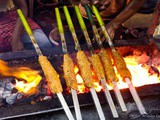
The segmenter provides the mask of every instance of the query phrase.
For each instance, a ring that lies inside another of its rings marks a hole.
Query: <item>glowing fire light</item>
[[[155,84],[160,83],[160,79],[157,75],[157,74],[150,75],[149,71],[148,73],[150,67],[147,65],[138,64],[138,62],[136,58],[137,57],[131,56],[127,56],[129,57],[124,58],[125,62],[126,62],[127,66],[130,71],[132,75],[132,82],[135,87],[138,87],[151,84]],[[123,82],[121,77],[117,74],[117,76],[119,79],[118,85],[119,89],[121,89],[128,88],[128,85],[124,82]],[[108,86],[110,90],[111,88],[112,90],[112,86]],[[160,67],[156,68],[159,69],[159,68]]]
[[[19,69],[22,70],[18,73],[17,71],[16,74],[15,74],[17,78],[20,78],[26,81],[20,81],[16,80],[15,88],[20,92],[26,93],[30,94],[36,92],[36,88],[38,85],[42,78],[38,73],[37,71],[34,71],[28,68],[23,69],[21,68]]]
[[[25,83],[24,81],[18,81],[16,78],[16,82],[15,87],[19,92],[28,93],[32,93],[36,91],[36,88],[41,80],[41,78],[39,75],[35,80],[29,83]]]
[[[98,93],[99,92],[102,90],[102,86],[99,86],[101,85],[97,82],[94,83],[95,87],[95,89]]]
[[[80,93],[84,93],[85,89],[84,83],[82,78],[78,72],[79,72],[79,69],[76,65],[74,68],[75,75],[76,73],[76,78],[78,85],[78,92]]]
[[[87,92],[89,91],[85,88],[84,84],[83,79],[79,73],[79,69],[76,65],[74,69],[75,72],[78,85],[78,92],[81,93]],[[102,86],[99,86],[101,85],[97,82],[95,82],[94,85],[95,90],[98,92],[100,92],[102,90]],[[92,73],[93,79],[97,79],[97,78],[93,70],[92,69]]]
[[[30,94],[34,92],[36,92],[36,88],[41,80],[42,78],[38,73],[38,71],[32,70],[26,67],[22,67],[16,68],[18,67],[12,67],[12,68],[7,66],[7,63],[1,60],[0,61],[0,71],[1,75],[6,76],[14,77],[16,78],[15,88],[20,92],[27,93],[25,94]],[[24,81],[19,81],[17,79],[20,79]]]
[[[160,83],[160,77],[156,74],[152,74],[152,75],[148,72],[150,68],[151,67],[146,64],[139,64],[139,62],[136,56],[127,56],[129,57],[125,57],[124,59],[126,63],[128,68],[130,71],[132,75],[132,82],[135,87],[138,87],[151,84],[155,84]],[[80,93],[82,93],[87,92],[84,90],[86,90],[84,86],[83,84],[83,80],[79,73],[78,74],[79,70],[77,66],[76,65],[75,69],[77,76],[76,76],[78,83],[79,84],[83,85],[83,88],[82,86],[78,86],[78,91],[79,89]],[[116,70],[116,74],[118,78],[119,79],[118,84],[119,89],[123,89],[128,88],[128,85],[124,82],[123,81],[119,74],[118,74]],[[96,82],[94,83],[96,91],[99,92],[102,90],[102,86],[100,86],[98,82]],[[107,85],[110,91],[111,90],[113,89],[113,86],[109,86],[107,83]],[[92,71],[93,78],[95,78],[95,73]],[[156,67],[160,72],[160,66],[156,66]]]

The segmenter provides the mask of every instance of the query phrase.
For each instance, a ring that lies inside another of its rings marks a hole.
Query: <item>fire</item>
[[[98,93],[99,92],[102,90],[102,86],[99,86],[101,85],[97,82],[94,83],[95,87],[95,89]]]
[[[78,92],[81,93],[87,92],[89,91],[85,88],[83,80],[80,74],[79,73],[79,69],[76,65],[74,69],[75,72],[78,85]],[[95,82],[94,85],[95,90],[98,92],[100,92],[102,90],[102,86],[99,86],[101,85],[97,82]],[[92,71],[93,79],[97,79],[97,78],[93,70]]]
[[[124,58],[125,62],[126,62],[127,66],[130,71],[132,75],[132,82],[135,87],[138,87],[151,84],[155,84],[160,83],[160,78],[156,75],[158,74],[154,74],[152,75],[148,72],[150,68],[151,67],[146,64],[139,64],[138,60],[137,60],[136,56],[127,56],[129,57]],[[128,88],[127,84],[124,82],[123,82],[121,77],[117,74],[117,76],[119,79],[118,85],[119,89],[121,89]],[[111,88],[112,90],[112,86],[108,86],[110,90]],[[157,68],[159,71],[160,69],[159,69],[160,67],[158,67]]]
[[[14,67],[8,67],[7,63],[1,60],[0,61],[0,74],[7,77],[8,76],[17,78],[16,79],[15,88],[20,92],[22,92],[28,94],[35,92],[36,88],[41,80],[42,78],[38,73],[38,71],[32,70],[26,67],[18,67],[20,68]],[[22,81],[18,81],[18,79],[20,80],[24,80]]]
[[[160,83],[160,77],[155,74],[150,74],[149,72],[150,66],[146,64],[145,65],[144,59],[136,56],[128,56],[124,58],[125,62],[126,62],[127,66],[130,71],[132,75],[132,82],[135,87],[138,87],[146,85],[155,84]],[[79,75],[79,70],[77,66],[75,66],[75,71],[78,84],[79,84],[78,89],[79,92],[82,93],[86,92],[86,90],[83,84],[83,80],[80,74]],[[123,89],[128,88],[128,86],[124,81],[123,83],[122,79],[118,73],[117,72],[115,67],[116,74],[119,80],[117,84],[118,84],[119,89]],[[97,82],[94,83],[96,91],[99,92],[102,90],[102,86]],[[111,90],[113,89],[113,86],[110,86],[106,83],[110,91]],[[92,71],[93,78],[97,78],[94,76],[96,76],[93,70]],[[157,70],[159,70],[160,72],[160,66],[156,66]],[[142,55],[145,56],[146,59],[146,55]],[[141,61],[139,60],[142,59]]]
[[[82,78],[79,73],[79,69],[76,65],[74,68],[74,72],[75,72],[78,85],[78,92],[80,93],[84,93],[85,89],[84,83]]]

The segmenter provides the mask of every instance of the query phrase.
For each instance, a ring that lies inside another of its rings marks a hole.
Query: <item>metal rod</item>
[[[105,79],[101,79],[101,82],[103,86],[105,94],[106,97],[109,105],[112,112],[112,114],[114,118],[118,118],[120,116],[118,114],[115,106],[110,93],[106,84],[106,80]]]
[[[94,88],[90,88],[91,94],[95,104],[99,117],[101,120],[105,120],[105,117],[101,106],[99,101],[98,97]]]
[[[65,112],[69,120],[74,120],[74,118],[65,100],[62,94],[63,93],[57,93],[57,95],[60,101]]]
[[[147,113],[143,105],[141,100],[140,99],[138,94],[135,88],[132,84],[129,78],[125,78],[126,83],[128,84],[129,88],[130,91],[137,106],[139,110],[141,115],[146,115]]]
[[[113,89],[115,93],[116,97],[118,100],[120,106],[122,110],[122,111],[126,112],[127,110],[126,106],[123,99],[120,91],[117,85],[116,81],[112,81],[113,87]]]
[[[82,115],[81,114],[80,107],[77,94],[76,90],[72,89],[71,88],[73,102],[74,103],[74,107],[76,115],[77,120],[82,120]]]

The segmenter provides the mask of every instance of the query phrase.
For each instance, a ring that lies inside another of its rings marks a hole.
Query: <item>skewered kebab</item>
[[[56,17],[57,21],[57,24],[61,39],[62,43],[62,48],[64,53],[63,60],[63,65],[64,77],[66,81],[67,86],[71,89],[72,96],[75,110],[76,114],[77,120],[82,120],[82,115],[81,115],[79,103],[76,91],[78,87],[77,81],[76,79],[76,75],[74,71],[74,67],[75,67],[74,63],[70,57],[67,50],[66,40],[65,39],[63,26],[59,10],[58,8],[55,8]]]
[[[90,58],[92,66],[93,66],[93,68],[95,71],[99,79],[98,78],[99,82],[98,80],[99,84],[101,80],[102,86],[103,84],[104,88],[105,95],[107,99],[111,110],[113,115],[113,117],[117,118],[118,117],[118,113],[117,112],[113,101],[107,86],[105,80],[106,82],[105,78],[105,74],[104,71],[100,58],[97,54],[94,53],[92,44],[88,34],[86,26],[84,22],[81,14],[78,7],[76,6],[75,5],[76,14],[78,18],[79,23],[84,34],[85,38],[87,42],[88,47],[91,52],[91,54],[92,54]]]
[[[64,11],[67,21],[69,28],[72,34],[72,36],[74,40],[75,44],[75,48],[78,50],[77,55],[77,61],[81,74],[82,77],[84,81],[85,86],[89,87],[94,101],[98,114],[100,118],[100,119],[104,120],[105,118],[104,114],[101,107],[98,97],[94,88],[94,80],[92,74],[91,67],[90,69],[91,65],[88,60],[84,52],[82,51],[81,50],[81,46],[80,48],[79,42],[77,38],[77,35],[76,35],[72,20],[71,19],[68,9],[65,5],[64,8],[63,6]]]
[[[112,63],[111,59],[107,51],[107,50],[104,49],[102,43],[100,39],[100,37],[98,33],[98,30],[95,23],[93,18],[92,15],[91,11],[88,5],[86,3],[84,6],[89,20],[92,26],[93,31],[96,38],[96,40],[100,49],[100,53],[101,59],[104,65],[105,72],[107,79],[107,80],[109,84],[113,84],[113,88],[117,98],[120,106],[122,110],[123,111],[127,111],[127,109],[121,94],[119,89],[118,88],[116,81],[117,80],[118,80],[115,73]],[[103,82],[105,82],[104,80]],[[98,75],[98,72],[97,73]]]
[[[104,70],[100,59],[98,55],[94,53],[92,44],[88,34],[86,26],[84,22],[81,14],[77,6],[75,6],[76,12],[79,22],[79,23],[84,34],[85,38],[87,42],[88,47],[91,52],[92,56],[91,57],[91,62],[93,67],[97,74],[99,78],[98,81],[99,79],[99,84],[101,80],[101,82],[105,89],[104,88],[105,95],[108,101],[111,111],[112,111],[113,117],[117,118],[118,116],[118,114],[113,101],[107,86],[106,86]],[[101,69],[98,69],[99,68]]]
[[[67,116],[70,120],[74,120],[73,116],[64,98],[62,94],[63,89],[60,81],[58,73],[57,73],[51,64],[48,60],[47,57],[43,56],[43,55],[32,32],[21,10],[19,8],[17,11],[20,18],[22,22],[24,27],[30,38],[39,57],[38,60],[46,77],[46,79],[50,88],[51,92],[54,94],[56,93],[62,105]]]
[[[114,63],[118,72],[126,83],[128,84],[129,88],[130,91],[132,95],[135,102],[136,103],[141,115],[147,114],[147,113],[142,103],[134,86],[132,85],[131,80],[132,79],[131,74],[127,67],[125,62],[121,55],[120,55],[118,51],[116,51],[116,50],[108,33],[104,25],[104,23],[97,9],[93,4],[92,7],[92,8],[101,27],[103,33],[105,37],[108,42],[109,46],[111,47],[113,60],[114,60]]]

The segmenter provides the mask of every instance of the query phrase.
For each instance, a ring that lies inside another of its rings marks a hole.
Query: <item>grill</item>
[[[52,113],[55,116],[51,116],[54,117],[58,116],[65,119],[66,117],[62,110],[63,109],[57,97],[53,95],[51,101],[49,97],[49,99],[45,101],[40,101],[40,98],[45,96],[46,94],[45,89],[41,89],[41,92],[25,98],[21,98],[18,102],[17,100],[13,105],[6,104],[8,103],[4,103],[3,102],[4,106],[0,108],[1,118],[10,118],[24,116],[34,115],[35,114],[47,113],[50,117]],[[148,116],[144,117],[144,119],[150,117],[150,116],[156,118],[156,116],[160,114],[158,113],[160,112],[158,108],[159,101],[160,87],[159,89],[160,83],[156,84],[148,85],[136,88],[137,91],[142,100],[143,103],[146,109],[149,114]],[[10,66],[29,66],[29,68],[32,68],[37,70],[42,71],[38,63],[37,56],[35,52],[36,51],[26,51],[25,49],[25,51],[1,54],[0,59],[4,60],[8,62]],[[112,89],[110,92],[112,96],[112,97],[117,109],[120,116],[119,119],[130,118],[134,119],[135,118],[139,117],[141,118],[136,106],[128,89],[122,89],[121,92],[126,104],[129,109],[126,113],[121,112],[120,108],[118,104],[114,93]],[[72,97],[71,95],[68,91],[63,77],[63,73],[61,65],[62,65],[63,59],[62,53],[57,54],[50,54],[50,51],[45,53],[48,57],[55,69],[57,70],[61,77],[61,80],[64,90],[63,94],[66,101],[70,108],[74,108],[73,107]],[[79,94],[78,97],[80,104],[82,113],[82,117],[85,119],[92,117],[91,115],[88,115],[88,112],[94,113],[96,115],[92,118],[94,119],[98,119],[98,116],[93,106],[94,102],[93,101],[90,93],[82,93],[84,94]],[[103,92],[99,92],[98,95],[100,101],[102,106],[103,106],[104,113],[106,118],[113,119],[112,116],[111,112],[109,108]],[[3,81],[9,80],[13,80],[13,78],[3,78]],[[70,45],[69,50],[75,49],[74,48],[74,46]],[[86,49],[86,45],[82,45],[82,49]],[[76,53],[72,53],[72,57],[74,60],[75,54]],[[31,118],[35,118],[35,116],[31,116],[33,117],[28,117]],[[57,112],[60,114],[56,115],[55,115]],[[40,114],[39,117],[43,117]],[[72,109],[72,114],[74,110]],[[142,48],[145,46],[141,46]],[[58,51],[60,51],[60,47]],[[50,111],[54,111],[56,112],[52,112]],[[39,84],[42,85],[43,83]],[[51,114],[48,113],[49,111]],[[118,43],[117,46],[119,46]]]

